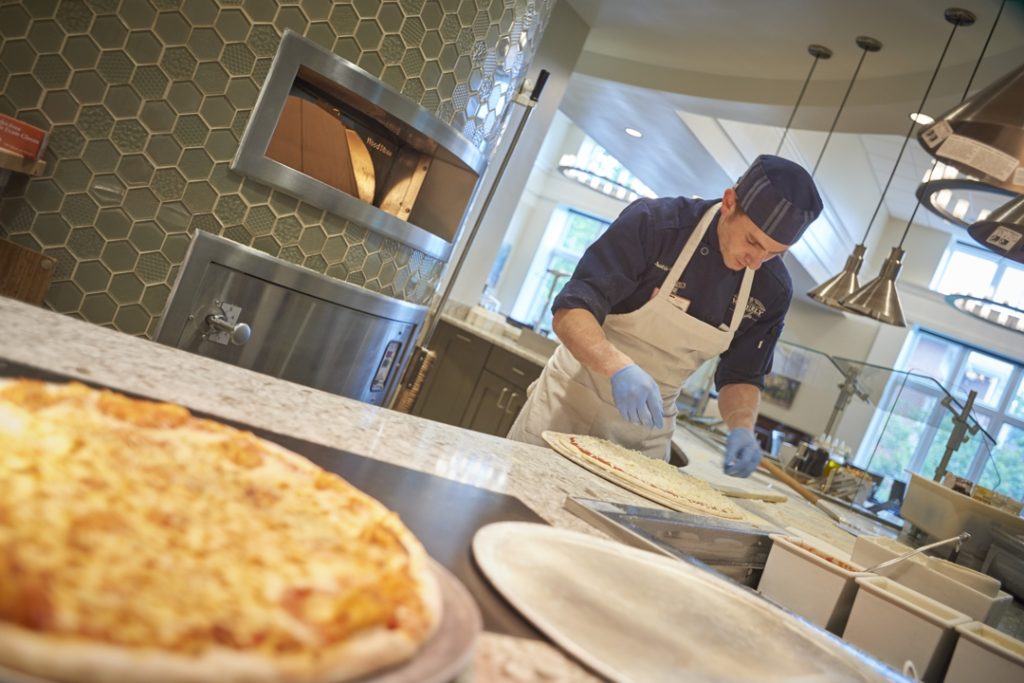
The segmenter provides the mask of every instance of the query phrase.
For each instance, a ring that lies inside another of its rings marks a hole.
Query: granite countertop
[[[546,448],[532,446],[415,417],[295,384],[0,297],[0,357],[160,400],[179,403],[191,409],[500,493],[515,496],[553,526],[600,536],[604,534],[562,508],[568,495],[650,507],[656,505],[584,470]],[[472,668],[458,680],[462,683],[506,683],[524,681],[598,681],[558,649],[543,642],[485,633],[479,643]],[[741,501],[745,509],[782,528],[798,527],[842,547],[853,539],[840,534],[821,512],[803,502],[784,485],[771,484],[789,494],[796,504],[788,504],[785,518],[767,502]],[[756,475],[749,480],[737,480],[721,474],[721,455],[681,428],[674,437],[691,459],[687,471],[715,483],[763,488],[771,481]],[[461,320],[444,316],[447,321],[515,352],[514,341],[495,339]]]
[[[567,495],[582,496],[638,505],[645,500],[585,471],[549,450],[426,420],[288,382],[0,297],[0,357],[161,400],[178,403],[196,410],[497,492],[515,496],[553,526],[604,536],[600,532],[562,508]],[[597,680],[554,647],[545,643],[485,633],[478,646],[475,664],[463,679],[476,683],[549,680],[588,681]]]
[[[585,471],[550,450],[427,420],[296,384],[0,297],[0,357],[165,401],[175,402],[200,411],[493,491],[517,497],[548,522],[556,526],[599,533],[561,507],[567,495],[581,495],[634,504],[644,500]]]
[[[548,356],[524,347],[508,337],[472,324],[463,319],[451,314],[442,314],[441,320],[483,339],[528,361],[542,367],[548,362]]]

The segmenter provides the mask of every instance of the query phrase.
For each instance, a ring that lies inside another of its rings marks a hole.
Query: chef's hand
[[[726,452],[723,471],[728,475],[738,477],[748,477],[756,468],[762,457],[761,448],[752,430],[745,428],[734,428],[729,432],[726,444]]]
[[[659,387],[652,377],[636,364],[631,364],[617,371],[611,378],[613,398],[616,406],[622,417],[628,421],[648,427],[663,428],[663,407]]]

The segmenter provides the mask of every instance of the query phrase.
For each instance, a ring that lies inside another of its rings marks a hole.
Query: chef
[[[684,380],[706,360],[721,356],[715,378],[719,410],[729,430],[723,471],[734,476],[750,476],[762,455],[753,431],[763,386],[792,296],[792,281],[780,257],[818,216],[823,205],[811,177],[801,166],[777,156],[759,155],[734,187],[725,190],[721,199],[677,198],[640,199],[630,204],[584,254],[572,277],[552,303],[553,328],[562,343],[528,391],[528,398],[507,438],[544,446],[543,430],[598,436],[666,461],[675,424],[677,398]]]

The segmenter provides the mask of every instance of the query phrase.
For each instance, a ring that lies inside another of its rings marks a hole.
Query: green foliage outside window
[[[906,481],[910,470],[931,479],[944,454],[953,426],[953,413],[940,403],[950,389],[963,400],[969,388],[979,391],[971,416],[996,442],[980,431],[971,435],[952,455],[945,471],[976,481],[981,485],[1020,500],[1024,500],[1024,366],[927,332],[917,331],[912,335],[906,364],[915,374],[894,373],[888,380],[888,398],[874,432],[878,442],[867,458],[866,467],[875,473]],[[934,384],[922,375],[935,379]]]
[[[579,259],[573,258],[559,252],[553,252],[548,264],[548,270],[545,274],[538,292],[539,296],[538,300],[543,308],[543,314],[537,327],[538,331],[550,331],[552,327],[552,316],[550,308],[550,303],[569,279],[569,275],[560,275],[565,272],[571,275]]]
[[[566,211],[566,217],[556,244],[549,252],[544,273],[533,291],[530,309],[531,319],[537,321],[536,329],[539,333],[546,334],[551,331],[552,317],[550,310],[550,303],[569,279],[586,249],[608,228],[608,222],[571,209]]]
[[[944,454],[953,426],[953,415],[947,411],[942,421],[929,448],[923,464],[920,469],[921,475],[931,479]],[[946,471],[962,477],[967,477],[979,447],[984,447],[987,441],[982,433],[978,432],[972,435],[968,434],[970,438],[955,451],[946,467]]]
[[[570,211],[561,245],[564,250],[572,254],[581,255],[591,243],[595,241],[608,227],[608,223],[578,212]]]
[[[907,479],[906,470],[918,446],[928,418],[937,400],[909,387],[904,387],[897,397],[871,461],[870,466],[871,471],[898,479]]]
[[[998,445],[992,450],[992,456],[989,460],[978,483],[982,485],[1019,500],[1024,499],[1024,429],[1005,424],[997,437]]]

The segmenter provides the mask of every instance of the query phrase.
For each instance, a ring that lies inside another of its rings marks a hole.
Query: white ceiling
[[[812,42],[830,47],[834,57],[818,62],[792,126],[794,130],[828,131],[863,51],[854,42],[859,34],[881,40],[882,51],[867,54],[835,130],[859,135],[875,177],[850,178],[850,182],[871,184],[872,196],[879,197],[911,124],[907,114],[917,109],[953,26],[942,17],[947,6],[963,7],[978,15],[975,25],[957,29],[923,110],[936,115],[956,105],[963,95],[1003,0],[962,0],[956,4],[924,0],[566,0],[592,28],[561,107],[572,120],[659,194],[698,194],[714,197],[733,180],[702,140],[680,118],[681,112],[734,122],[784,127],[813,61],[806,48]],[[974,93],[1024,61],[1024,0],[1008,0],[970,88]],[[932,161],[912,136],[886,197],[886,208],[894,218],[908,220],[916,204],[914,192]],[[915,221],[954,233],[960,229],[921,208]],[[638,141],[623,134],[626,125],[645,132]]]

